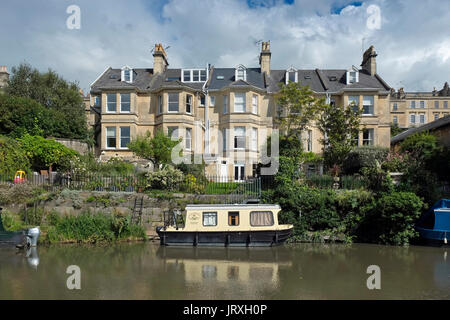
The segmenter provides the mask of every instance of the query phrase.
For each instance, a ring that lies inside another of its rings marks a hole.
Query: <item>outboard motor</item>
[[[27,246],[30,247],[36,247],[40,233],[40,228],[38,227],[33,227],[35,228],[30,228],[26,230],[27,242]]]

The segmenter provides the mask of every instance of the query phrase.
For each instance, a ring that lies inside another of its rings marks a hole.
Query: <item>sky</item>
[[[407,91],[429,91],[442,88],[445,81],[450,81],[450,0],[380,0],[358,1],[334,0],[135,0],[21,0],[9,1],[1,0],[0,5],[0,64],[10,68],[26,62],[42,71],[54,70],[67,80],[78,82],[83,91],[88,92],[91,84],[107,67],[120,68],[126,65],[136,68],[153,68],[153,59],[151,51],[155,43],[162,43],[167,49],[169,63],[172,68],[204,67],[208,63],[218,67],[234,67],[240,64],[250,67],[257,67],[261,40],[270,40],[272,56],[271,69],[286,69],[292,66],[298,69],[349,69],[352,65],[361,66],[363,50],[374,44],[377,55],[377,73],[394,89],[402,87]],[[71,21],[72,11],[66,13],[70,4],[80,7],[80,29],[67,28],[67,20]]]

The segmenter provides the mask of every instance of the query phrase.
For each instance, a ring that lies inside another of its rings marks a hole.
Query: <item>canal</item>
[[[424,246],[395,247],[361,244],[344,245],[336,244],[299,244],[268,248],[202,248],[188,247],[184,248],[162,247],[153,243],[121,243],[108,246],[78,246],[74,245],[42,246],[27,252],[19,252],[14,249],[0,248],[0,299],[242,299],[450,299],[450,253],[450,249]],[[71,274],[65,273],[70,265],[79,266],[81,290],[68,290],[66,283]],[[379,265],[381,290],[369,290],[366,283],[371,274],[366,273],[370,265]]]

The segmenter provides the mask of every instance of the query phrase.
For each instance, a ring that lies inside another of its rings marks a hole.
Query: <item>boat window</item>
[[[270,226],[274,225],[274,221],[273,214],[271,211],[252,211],[250,214],[250,222],[251,226]]]
[[[230,226],[238,226],[239,224],[239,212],[229,212],[228,215],[228,221]]]
[[[203,212],[203,226],[216,226],[217,224],[217,212]]]

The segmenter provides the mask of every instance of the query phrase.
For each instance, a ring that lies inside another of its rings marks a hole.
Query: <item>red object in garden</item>
[[[17,183],[22,183],[26,181],[26,173],[24,171],[18,170],[20,171],[17,171],[15,175],[14,181],[15,185]]]

